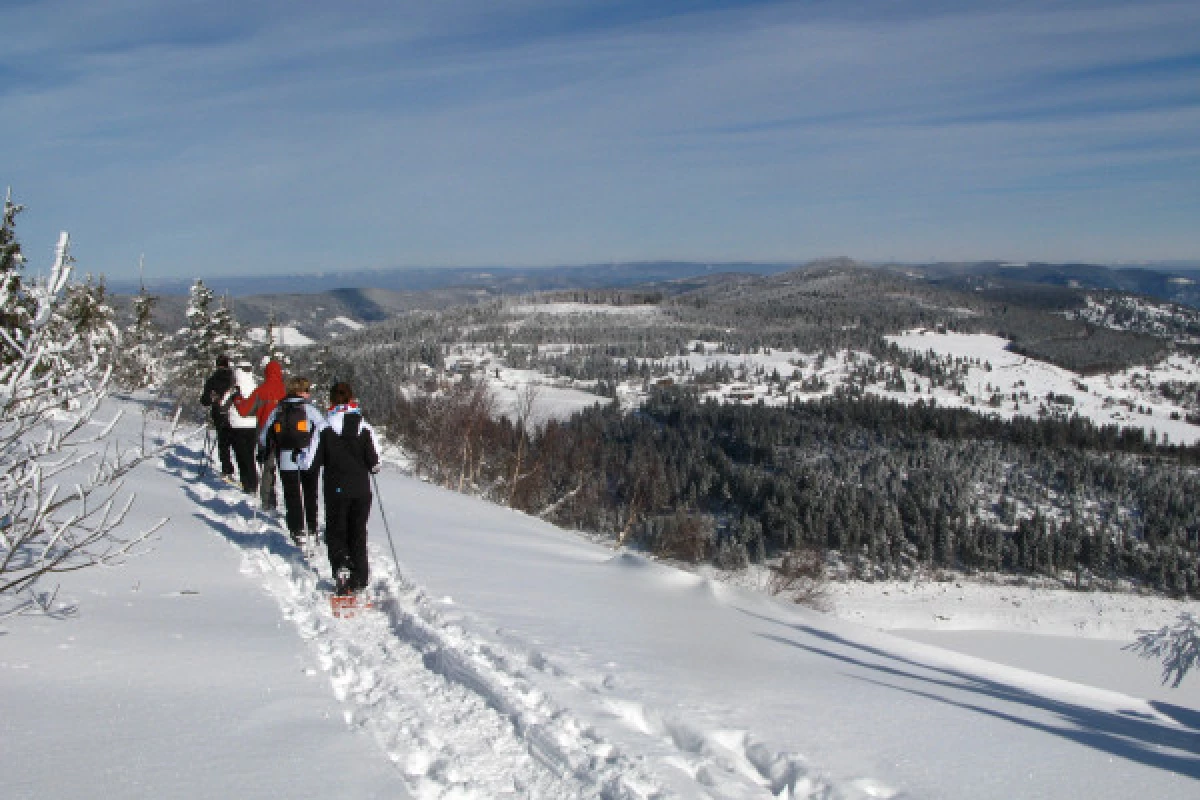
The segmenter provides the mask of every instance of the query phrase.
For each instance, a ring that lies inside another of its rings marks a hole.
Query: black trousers
[[[285,523],[289,533],[296,534],[306,529],[315,536],[318,525],[318,500],[319,470],[279,470],[279,475],[283,488],[285,511]]]
[[[268,447],[265,454],[259,486],[260,504],[264,510],[275,510],[278,502],[276,488],[277,458],[273,448]]]
[[[367,521],[371,510],[372,496],[358,497],[341,497],[326,492],[325,497],[326,519],[326,541],[330,563],[335,575],[343,566],[351,571],[350,585],[354,590],[367,587],[369,576],[367,553]]]
[[[254,428],[230,428],[233,452],[236,460],[238,472],[243,490],[251,493],[257,490],[259,482],[255,453],[257,434]]]
[[[222,474],[228,476],[234,474],[234,468],[231,456],[233,443],[232,428],[225,426],[216,428],[217,440],[217,449],[220,461],[221,469]]]

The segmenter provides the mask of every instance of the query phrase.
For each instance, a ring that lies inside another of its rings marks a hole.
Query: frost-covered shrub
[[[821,608],[826,600],[828,589],[824,555],[819,549],[807,546],[799,546],[784,554],[778,564],[770,567],[771,574],[766,587],[771,594],[786,596],[796,603],[813,608]]]
[[[115,447],[111,435],[116,419],[97,430],[89,425],[106,393],[112,373],[111,363],[104,364],[114,339],[103,345],[112,325],[79,326],[79,294],[70,290],[69,236],[61,234],[48,279],[25,282],[22,257],[12,228],[19,207],[6,198],[0,238],[0,595],[0,617],[28,610],[52,611],[53,593],[40,591],[44,577],[119,561],[162,524],[131,534],[123,523],[134,497],[120,497],[120,478],[149,455],[143,449]],[[70,489],[61,491],[58,481],[70,481]]]

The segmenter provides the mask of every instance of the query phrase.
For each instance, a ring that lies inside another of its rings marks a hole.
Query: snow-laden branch
[[[1134,652],[1143,658],[1160,660],[1162,667],[1162,683],[1178,687],[1186,675],[1200,660],[1200,620],[1191,612],[1182,612],[1175,622],[1155,630],[1139,630],[1137,640],[1123,648]]]
[[[18,265],[8,264],[0,280],[4,289],[0,299],[0,618],[16,613],[51,612],[56,592],[40,591],[40,582],[52,575],[118,563],[136,552],[167,520],[161,520],[135,531],[125,524],[135,496],[123,494],[122,478],[142,462],[174,443],[178,414],[155,448],[135,447],[122,447],[114,436],[121,413],[95,427],[93,419],[107,395],[113,367],[102,356],[111,352],[113,328],[102,326],[98,333],[83,335],[68,314],[67,296],[79,288],[69,284],[72,260],[69,251],[69,235],[60,235],[48,279],[25,284]],[[70,491],[61,491],[56,480],[70,480]],[[10,218],[5,216],[5,237],[11,239]]]

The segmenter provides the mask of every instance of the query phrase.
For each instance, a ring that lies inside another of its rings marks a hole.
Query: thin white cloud
[[[1194,5],[1000,4],[897,14],[893,3],[830,7],[785,3],[649,19],[602,7],[588,25],[573,21],[579,4],[405,4],[379,4],[372,15],[354,16],[324,4],[282,4],[230,22],[197,3],[193,24],[129,0],[119,10],[127,26],[88,3],[28,6],[0,17],[30,30],[21,47],[0,57],[0,69],[19,67],[40,79],[0,92],[0,116],[13,121],[0,135],[13,183],[43,231],[70,223],[111,273],[147,245],[182,271],[441,263],[548,263],[648,257],[800,258],[835,251],[858,256],[1070,258],[1196,257],[1200,240],[1191,227],[1129,225],[1156,195],[1200,211],[1200,159],[1193,136],[1200,113],[1200,9]],[[1055,237],[1023,235],[1045,227],[1044,215],[1011,200],[1022,193],[1072,207]],[[45,12],[64,22],[38,28]]]

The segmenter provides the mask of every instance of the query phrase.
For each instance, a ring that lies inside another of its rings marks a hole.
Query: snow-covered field
[[[509,313],[519,315],[539,314],[560,315],[590,314],[611,315],[625,315],[645,318],[658,316],[661,312],[657,305],[625,305],[597,304],[573,302],[555,302],[550,303],[526,304],[514,306],[509,309]]]
[[[557,386],[536,372],[529,370],[514,370],[499,367],[499,378],[494,373],[489,379],[489,385],[496,402],[496,413],[514,420],[518,415],[518,406],[522,393],[530,390],[526,387],[533,386],[535,392],[529,421],[538,428],[551,419],[566,419],[576,412],[607,401],[604,397],[576,388]]]
[[[1175,691],[1157,686],[1157,668],[1120,649],[1134,631],[1197,605],[1143,598],[1036,592],[1020,587],[880,584],[835,587],[832,613],[815,612],[593,543],[530,517],[430,486],[390,468],[380,475],[381,502],[371,519],[375,609],[347,621],[329,615],[327,564],[309,564],[288,542],[276,518],[260,518],[242,493],[195,471],[201,444],[195,439],[135,473],[138,520],[172,516],[151,552],[119,567],[68,576],[59,599],[78,604],[79,614],[60,620],[30,617],[5,621],[0,647],[0,796],[16,798],[189,797],[894,798],[1194,798],[1200,788],[1200,699],[1193,674]],[[388,528],[403,564],[391,562]]]
[[[1200,384],[1200,358],[1178,353],[1149,368],[1137,368],[1085,378],[1073,372],[1008,351],[1006,339],[984,334],[965,334],[921,329],[886,337],[902,349],[947,360],[958,359],[962,390],[932,385],[929,380],[907,369],[901,372],[906,387],[900,392],[877,382],[866,387],[867,392],[909,403],[934,400],[941,406],[966,408],[978,413],[1003,417],[1078,414],[1098,424],[1153,431],[1164,441],[1180,444],[1200,443],[1200,426],[1186,421],[1195,412],[1163,396],[1156,388],[1165,383]],[[856,369],[875,361],[868,353],[845,350],[823,357],[815,353],[780,350],[739,353],[725,352],[718,342],[696,341],[688,354],[651,360],[674,381],[688,383],[708,368],[729,367],[735,374],[734,381],[701,386],[703,396],[725,402],[749,402],[780,406],[794,400],[809,400],[827,396],[848,382]],[[540,424],[607,400],[591,392],[593,382],[554,378],[536,371],[510,368],[495,347],[462,342],[449,349],[446,359],[451,368],[461,360],[469,361],[472,372],[486,379],[495,396],[498,413],[513,415],[518,391],[526,384],[539,384],[539,402],[532,417]],[[665,316],[658,306],[562,302],[515,305],[506,310],[520,323],[536,315],[612,317],[618,325],[622,316],[638,326]],[[632,380],[616,387],[623,407],[634,408],[647,396],[643,380]],[[277,343],[299,348],[314,343],[293,327],[281,326],[274,329]],[[342,316],[328,319],[325,326],[359,330],[363,324]],[[540,344],[539,354],[567,353],[579,345]],[[266,330],[257,327],[247,332],[253,341],[263,341]]]
[[[1035,417],[1040,403],[1050,394],[1071,398],[1073,405],[1063,406],[1063,411],[1079,414],[1101,425],[1111,424],[1157,432],[1175,443],[1193,444],[1200,439],[1200,427],[1185,422],[1186,410],[1153,393],[1153,388],[1168,380],[1200,380],[1200,365],[1194,357],[1174,355],[1152,368],[1136,368],[1116,373],[1083,378],[1076,373],[1007,351],[1007,339],[983,334],[935,333],[928,331],[915,331],[887,338],[902,348],[919,352],[932,351],[938,355],[979,361],[990,366],[975,365],[967,368],[965,383],[967,396],[975,398],[975,403],[965,402],[961,395],[945,391],[933,393],[941,405],[970,407],[982,413],[993,413],[1010,418],[1019,413]],[[1007,399],[996,408],[987,407],[987,398],[997,391]],[[1013,403],[1012,394],[1024,394],[1029,398]]]
[[[536,370],[511,368],[505,365],[501,357],[489,348],[460,345],[448,361],[455,363],[465,360],[473,369],[477,378],[485,381],[494,399],[496,414],[514,419],[519,416],[518,406],[523,394],[533,391],[533,400],[529,412],[529,423],[539,427],[552,419],[566,419],[576,412],[608,401],[603,397],[587,390],[582,382],[556,380]],[[545,351],[554,349],[557,345],[547,345],[540,348]]]
[[[1140,697],[1200,709],[1200,681],[1194,676],[1177,688],[1163,685],[1155,665],[1138,659],[1123,649],[1141,629],[1157,629],[1174,621],[1182,610],[1195,610],[1199,604],[1183,603],[1159,596],[1036,588],[1016,582],[1000,585],[952,579],[947,581],[885,581],[874,583],[833,583],[826,601],[836,616],[914,640],[930,643],[997,662]]]
[[[293,326],[276,326],[273,331],[274,341],[278,346],[293,347],[305,347],[314,344],[314,340],[306,336]],[[248,338],[252,341],[259,343],[265,342],[267,333],[265,328],[250,328],[246,333]]]
[[[934,400],[941,406],[966,408],[976,412],[1010,418],[1017,416],[1036,417],[1044,413],[1078,414],[1096,423],[1153,431],[1175,444],[1194,444],[1200,440],[1200,426],[1187,422],[1188,410],[1159,395],[1156,387],[1165,382],[1200,383],[1200,359],[1175,353],[1152,368],[1135,368],[1116,373],[1084,378],[1073,372],[1008,351],[1006,339],[984,334],[940,333],[921,329],[886,338],[902,349],[960,362],[963,391],[932,385],[928,379],[904,369],[905,390],[890,390],[881,384],[869,385],[865,391],[909,403]],[[848,381],[856,368],[875,361],[869,354],[844,350],[824,359],[813,353],[778,350],[738,354],[721,352],[715,343],[693,342],[692,346],[699,351],[655,362],[671,370],[672,376],[685,382],[708,368],[726,366],[735,371],[735,382],[706,387],[705,396],[727,402],[762,402],[767,405],[785,405],[792,400],[806,400],[826,396]],[[777,372],[784,384],[770,382]]]

